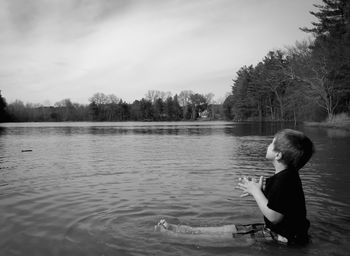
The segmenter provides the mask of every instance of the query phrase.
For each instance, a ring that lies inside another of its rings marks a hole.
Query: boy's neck
[[[275,170],[275,174],[276,174],[288,168],[287,167],[285,164],[284,164],[280,162],[276,161],[273,162],[273,163]]]

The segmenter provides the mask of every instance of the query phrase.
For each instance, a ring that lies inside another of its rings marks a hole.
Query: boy
[[[231,233],[231,237],[236,237],[249,233],[252,237],[278,241],[283,243],[294,244],[306,244],[308,241],[308,229],[310,224],[306,217],[306,211],[304,193],[298,171],[308,162],[314,152],[314,148],[313,144],[309,138],[299,131],[289,129],[285,129],[277,133],[272,142],[267,149],[266,158],[273,163],[275,170],[275,174],[266,180],[266,185],[263,191],[263,176],[258,182],[253,179],[245,178],[241,179],[237,187],[243,191],[243,196],[248,195],[252,195],[264,216],[265,224],[239,225],[227,225],[223,227],[210,228],[194,228],[186,226],[179,226],[168,224],[165,220],[161,220],[156,227],[159,231],[171,231],[177,233],[194,234],[198,234],[206,236],[220,234],[221,237]]]
[[[301,132],[289,129],[278,132],[272,142],[267,149],[266,158],[272,161],[275,169],[275,174],[266,180],[265,190],[262,192],[262,176],[259,183],[244,178],[243,182],[239,183],[239,188],[244,192],[253,196],[264,216],[266,228],[279,235],[285,238],[289,244],[305,244],[308,240],[307,232],[310,224],[306,217],[306,211],[304,193],[298,171],[304,166],[311,157],[314,152],[314,146],[310,139]]]

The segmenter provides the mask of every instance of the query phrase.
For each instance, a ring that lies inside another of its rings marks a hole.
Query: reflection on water
[[[262,218],[254,201],[250,198],[240,198],[240,192],[235,189],[237,178],[242,175],[271,175],[273,171],[270,164],[264,158],[266,148],[276,130],[292,126],[285,124],[240,124],[221,122],[126,123],[43,123],[1,124],[0,133],[0,255],[116,255],[286,255],[347,255],[349,250],[350,217],[349,158],[350,137],[346,134],[325,129],[300,127],[315,141],[317,152],[312,161],[301,173],[305,191],[309,218],[312,224],[310,232],[313,243],[306,248],[297,250],[269,244],[256,244],[245,248],[236,243],[213,244],[209,242],[183,245],[178,241],[169,240],[152,231],[154,224],[163,216],[171,222],[200,226],[261,222]]]
[[[327,136],[330,138],[345,138],[350,137],[350,131],[341,129],[329,129],[325,130],[327,131]]]

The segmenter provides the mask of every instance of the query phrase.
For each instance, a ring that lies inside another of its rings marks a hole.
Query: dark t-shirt
[[[267,179],[264,193],[268,201],[267,206],[271,209],[284,215],[282,221],[276,224],[271,223],[265,216],[264,219],[267,227],[273,231],[287,238],[289,243],[305,244],[308,240],[308,236],[307,234],[310,224],[306,217],[305,199],[301,181],[297,170],[291,169],[287,169],[280,172]]]

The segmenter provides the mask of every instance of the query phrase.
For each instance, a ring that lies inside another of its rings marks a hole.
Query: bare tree
[[[99,106],[99,105],[103,105],[108,103],[109,99],[108,96],[103,93],[96,93],[90,98],[89,99],[90,103],[94,102],[95,104]]]
[[[192,92],[194,91],[188,90],[183,90],[185,91],[181,91],[178,97],[180,106],[182,106],[183,107],[188,105],[189,104],[191,95],[195,94]]]
[[[332,120],[337,106],[339,102],[340,97],[339,91],[329,73],[330,68],[329,67],[330,63],[328,62],[327,58],[323,52],[319,50],[316,52],[312,50],[312,43],[304,41],[300,43],[296,43],[296,46],[288,48],[288,59],[289,65],[284,70],[285,72],[290,78],[305,84],[305,94],[308,94],[310,99],[315,101],[318,105],[326,111],[328,115],[328,120]]]
[[[183,111],[183,119],[186,119],[186,114],[188,110],[188,106],[190,103],[190,98],[193,93],[191,90],[183,90],[185,91],[181,91],[178,97],[180,106],[182,107]]]
[[[157,90],[148,90],[148,91],[145,96],[145,98],[153,103],[155,103],[157,99],[163,99],[161,100],[166,101],[167,98],[172,97],[172,93],[168,91],[168,92],[161,91]]]

